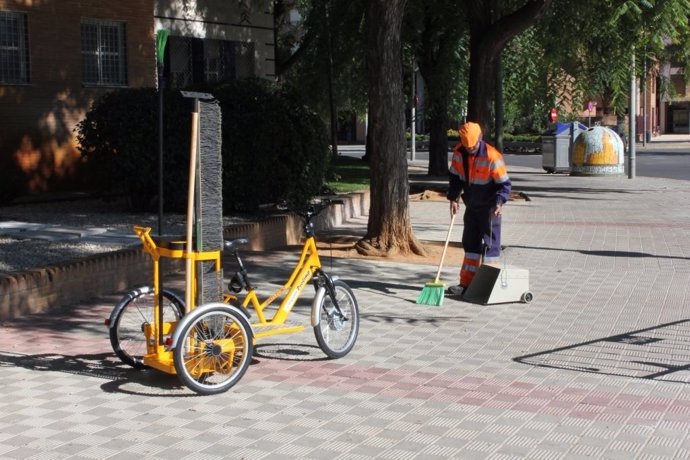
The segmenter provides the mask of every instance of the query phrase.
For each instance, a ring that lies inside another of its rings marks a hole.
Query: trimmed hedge
[[[153,88],[119,90],[107,93],[97,101],[75,129],[81,153],[87,157],[89,181],[92,189],[106,196],[123,194],[128,197],[132,209],[139,211],[155,209],[157,205],[158,183],[158,94]],[[186,190],[187,177],[183,159],[189,155],[191,115],[189,107],[178,92],[166,93],[164,102],[165,150],[164,156],[165,168],[164,196],[166,207],[172,210],[179,210],[179,189]]]
[[[330,160],[329,146],[326,127],[318,115],[301,104],[292,91],[271,85],[261,80],[238,80],[218,87],[212,92],[220,102],[223,119],[223,155],[225,208],[229,211],[255,211],[259,205],[287,200],[296,203],[302,203],[319,193],[324,183]]]
[[[242,80],[222,85],[210,90],[219,101],[222,113],[223,201],[225,212],[256,212],[260,205],[287,200],[302,202],[318,194],[324,181],[330,157],[325,125],[317,115],[302,105],[290,91],[261,80]],[[105,194],[125,194],[134,210],[154,211],[157,207],[158,181],[158,95],[154,89],[127,89],[108,93],[96,103],[76,129],[81,152],[87,157],[93,189]],[[182,97],[179,91],[169,91],[164,94],[164,200],[166,211],[183,211],[186,203],[187,177],[191,124],[191,101]]]

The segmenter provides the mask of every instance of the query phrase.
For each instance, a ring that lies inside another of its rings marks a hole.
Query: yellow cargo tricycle
[[[335,202],[327,200],[307,206],[304,210],[294,209],[304,220],[305,241],[299,258],[286,283],[264,300],[260,300],[238,252],[241,246],[249,242],[243,238],[209,245],[202,241],[204,206],[199,197],[209,200],[202,181],[196,180],[203,162],[198,162],[198,105],[192,119],[192,145],[186,238],[153,236],[149,227],[134,227],[153,263],[153,284],[132,290],[122,298],[106,321],[113,350],[123,362],[136,368],[152,368],[175,375],[188,387],[199,394],[214,394],[226,391],[241,379],[250,364],[256,340],[273,335],[298,332],[305,329],[305,324],[289,325],[286,321],[306,285],[312,284],[315,289],[311,310],[310,323],[320,347],[330,359],[343,357],[353,348],[359,332],[359,310],[353,291],[345,282],[325,273],[322,268],[316,244],[313,219],[324,209]],[[182,259],[186,263],[184,298],[161,284],[161,263],[163,259]],[[221,258],[223,250],[233,254],[239,268],[224,291]],[[270,308],[281,298],[280,304],[271,314]],[[242,301],[237,295],[246,292]],[[217,163],[210,166],[212,170],[218,167]]]

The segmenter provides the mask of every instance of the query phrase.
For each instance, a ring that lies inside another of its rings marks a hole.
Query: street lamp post
[[[629,127],[629,151],[628,178],[631,179],[635,178],[636,171],[635,158],[635,151],[636,147],[635,143],[636,139],[635,127],[636,109],[636,87],[635,64],[635,59],[634,46],[633,46],[630,90]]]
[[[163,220],[164,211],[164,137],[163,133],[164,129],[164,55],[168,37],[170,32],[166,29],[159,29],[156,34],[157,66],[158,88],[159,105],[158,122],[158,145],[159,149],[158,156],[158,180],[159,184],[158,199],[158,234],[163,236],[164,230],[164,218]]]
[[[647,113],[648,115],[647,102],[647,86],[646,63],[646,58],[647,57],[643,56],[643,73],[641,79],[641,83],[643,91],[642,112],[643,110],[643,127],[642,138],[643,146],[646,146],[647,140],[648,131],[647,127],[648,121]]]

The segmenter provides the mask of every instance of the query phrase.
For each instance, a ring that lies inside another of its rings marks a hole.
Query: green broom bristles
[[[452,215],[438,269],[434,281],[427,283],[418,297],[416,303],[425,305],[440,306],[443,304],[446,284],[439,282],[443,265],[451,234],[452,229],[457,213]]]
[[[442,306],[445,294],[445,289],[446,285],[444,283],[430,282],[425,285],[422,291],[418,297],[416,303],[418,304],[436,306]]]

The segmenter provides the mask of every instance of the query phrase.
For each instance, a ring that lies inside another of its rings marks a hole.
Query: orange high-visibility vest
[[[462,190],[462,199],[467,207],[492,207],[497,204],[503,204],[509,199],[511,184],[502,154],[492,146],[481,140],[480,148],[475,155],[469,154],[459,143],[455,146],[450,168],[449,169],[450,179],[448,195],[448,199],[456,201]],[[463,154],[467,157],[467,172],[463,163]]]

